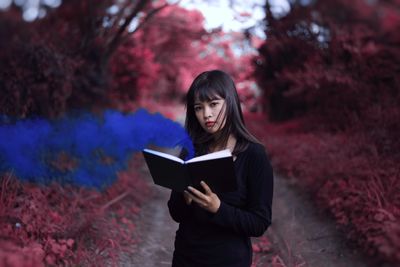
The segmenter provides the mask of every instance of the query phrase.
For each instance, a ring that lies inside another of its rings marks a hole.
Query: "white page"
[[[232,155],[229,149],[224,149],[226,150],[223,150],[215,152],[197,157],[191,159],[185,162],[187,163],[203,161],[208,160],[219,158],[231,157]]]
[[[185,162],[181,159],[177,157],[170,154],[164,153],[162,152],[149,149],[145,149],[142,151],[145,151],[152,154],[169,159],[180,163],[184,163]]]

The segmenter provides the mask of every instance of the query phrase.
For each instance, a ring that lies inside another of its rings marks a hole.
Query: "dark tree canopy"
[[[260,56],[257,60],[257,75],[269,104],[271,118],[275,120],[281,120],[312,113],[325,118],[338,119],[333,127],[340,127],[347,121],[340,121],[349,114],[360,116],[375,103],[391,106],[393,101],[399,97],[399,82],[398,73],[400,66],[400,52],[398,48],[400,41],[400,33],[396,29],[400,28],[399,4],[395,1],[390,1],[369,3],[363,0],[349,2],[337,0],[317,1],[313,4],[306,6],[293,5],[292,10],[287,16],[280,19],[274,19],[270,14],[266,22],[269,27],[267,33],[268,39],[260,49]]]
[[[17,9],[13,8],[6,12],[1,13],[0,22],[0,35],[8,38],[1,38],[0,44],[1,50],[0,59],[1,65],[0,78],[1,102],[0,113],[22,117],[30,115],[43,115],[52,117],[57,116],[70,108],[92,107],[95,102],[98,106],[107,105],[108,101],[106,92],[110,86],[109,63],[111,58],[119,46],[153,17],[160,10],[169,5],[160,0],[156,5],[147,0],[118,2],[118,6],[112,1],[102,1],[98,3],[93,1],[68,0],[63,2],[59,8],[52,10],[42,19],[29,23],[23,21]],[[110,12],[111,5],[117,8],[115,12]],[[134,20],[137,27],[132,27]]]

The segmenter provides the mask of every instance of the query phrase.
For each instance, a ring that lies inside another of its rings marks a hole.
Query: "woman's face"
[[[212,100],[206,101],[200,101],[199,99],[195,99],[194,105],[194,109],[197,120],[205,131],[211,134],[215,133],[223,128],[225,124],[225,113],[226,109],[225,100],[219,96],[215,96]]]

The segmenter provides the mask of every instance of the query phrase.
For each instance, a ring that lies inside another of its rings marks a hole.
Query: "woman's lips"
[[[215,124],[215,122],[206,122],[206,126],[209,127],[209,128],[214,126]]]

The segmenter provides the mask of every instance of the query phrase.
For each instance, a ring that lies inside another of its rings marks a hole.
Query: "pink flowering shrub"
[[[132,161],[130,171],[119,173],[119,178],[115,184],[103,192],[85,188],[80,188],[68,185],[53,184],[49,186],[44,186],[20,182],[9,173],[0,178],[0,266],[45,266],[87,264],[103,265],[107,262],[116,262],[119,252],[125,249],[134,242],[135,225],[133,221],[135,215],[139,212],[141,204],[149,194],[148,188],[136,170],[139,163]]]
[[[337,133],[321,132],[306,132],[301,129],[301,121],[277,124],[265,124],[265,118],[253,116],[248,121],[252,130],[265,144],[276,171],[292,179],[303,189],[307,191],[315,197],[316,202],[321,209],[327,209],[336,221],[347,233],[347,237],[355,242],[364,249],[365,253],[378,262],[387,262],[400,263],[400,174],[398,168],[398,163],[392,154],[381,155],[377,150],[366,131],[357,131]]]

